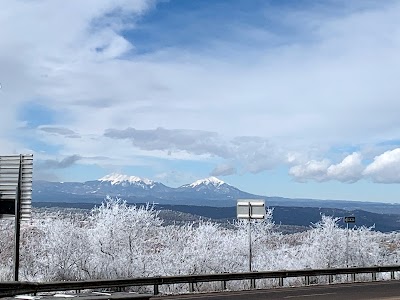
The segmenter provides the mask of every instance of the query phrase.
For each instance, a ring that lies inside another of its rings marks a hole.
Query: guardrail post
[[[192,293],[194,292],[194,283],[193,282],[189,282],[189,292]]]
[[[251,289],[255,289],[256,287],[256,279],[250,279],[250,283]]]
[[[393,271],[391,271],[391,280],[395,280],[395,272]]]
[[[356,280],[356,273],[352,273],[351,276],[353,284]]]
[[[331,284],[333,283],[333,275],[328,275],[328,283]]]
[[[372,272],[372,281],[376,281],[376,272]]]
[[[221,281],[221,286],[222,290],[226,290],[227,288],[227,282],[228,281],[225,280]],[[226,274],[230,273],[225,271],[222,273]]]
[[[227,284],[225,280],[223,281],[221,281],[221,287],[224,292],[227,288]]]
[[[154,284],[153,293],[154,295],[158,295],[159,293],[159,288],[158,284]]]
[[[283,277],[279,277],[279,286],[282,287],[283,285]]]
[[[310,277],[309,276],[305,276],[305,285],[310,285]]]

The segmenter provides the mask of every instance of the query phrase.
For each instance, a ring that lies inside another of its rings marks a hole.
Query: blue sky
[[[197,0],[73,1],[59,3],[51,0],[19,1],[0,0],[2,7],[0,14],[0,73],[2,112],[0,123],[0,154],[33,153],[35,158],[35,179],[74,181],[92,180],[113,172],[145,177],[174,187],[213,175],[243,190],[261,195],[286,197],[400,202],[400,122],[398,118],[400,88],[397,81],[400,75],[400,1],[291,1]]]

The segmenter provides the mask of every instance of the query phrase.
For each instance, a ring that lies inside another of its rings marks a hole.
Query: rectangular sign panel
[[[29,220],[31,216],[32,181],[33,167],[33,155],[29,154],[27,155],[0,156],[0,218],[14,218],[15,214],[15,202],[17,198],[19,199],[20,215],[21,220]]]
[[[350,216],[348,217],[344,217],[344,222],[347,223],[355,223],[355,217],[354,216]]]
[[[265,217],[265,202],[264,200],[256,199],[240,199],[238,200],[237,201],[237,218],[240,219],[264,219]]]

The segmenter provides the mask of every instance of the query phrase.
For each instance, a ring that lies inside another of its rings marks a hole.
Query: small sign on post
[[[346,224],[346,267],[350,266],[349,265],[349,223],[355,223],[355,216],[346,216],[345,218],[344,216],[344,221]]]
[[[237,219],[247,219],[249,226],[249,271],[252,272],[252,263],[251,230],[251,219],[265,219],[265,201],[258,199],[237,199]]]
[[[348,217],[344,217],[344,222],[347,223],[355,223],[355,217],[353,216],[346,216]]]

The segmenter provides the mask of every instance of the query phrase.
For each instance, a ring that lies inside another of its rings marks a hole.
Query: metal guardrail
[[[73,281],[51,282],[0,282],[0,297],[13,296],[21,294],[36,294],[41,292],[64,291],[74,290],[127,287],[134,286],[153,286],[155,295],[159,294],[159,286],[162,285],[184,283],[188,283],[190,292],[194,292],[194,284],[201,282],[222,282],[222,289],[226,289],[226,282],[233,280],[251,280],[251,288],[256,288],[256,279],[279,279],[279,285],[283,286],[283,278],[304,277],[306,285],[310,284],[310,276],[352,275],[352,280],[355,281],[355,274],[371,273],[371,280],[376,280],[376,273],[391,272],[391,279],[395,279],[395,272],[400,270],[400,266],[367,267],[340,268],[328,269],[283,270],[279,271],[255,272],[194,275],[178,276],[149,277],[126,279],[102,280]]]

